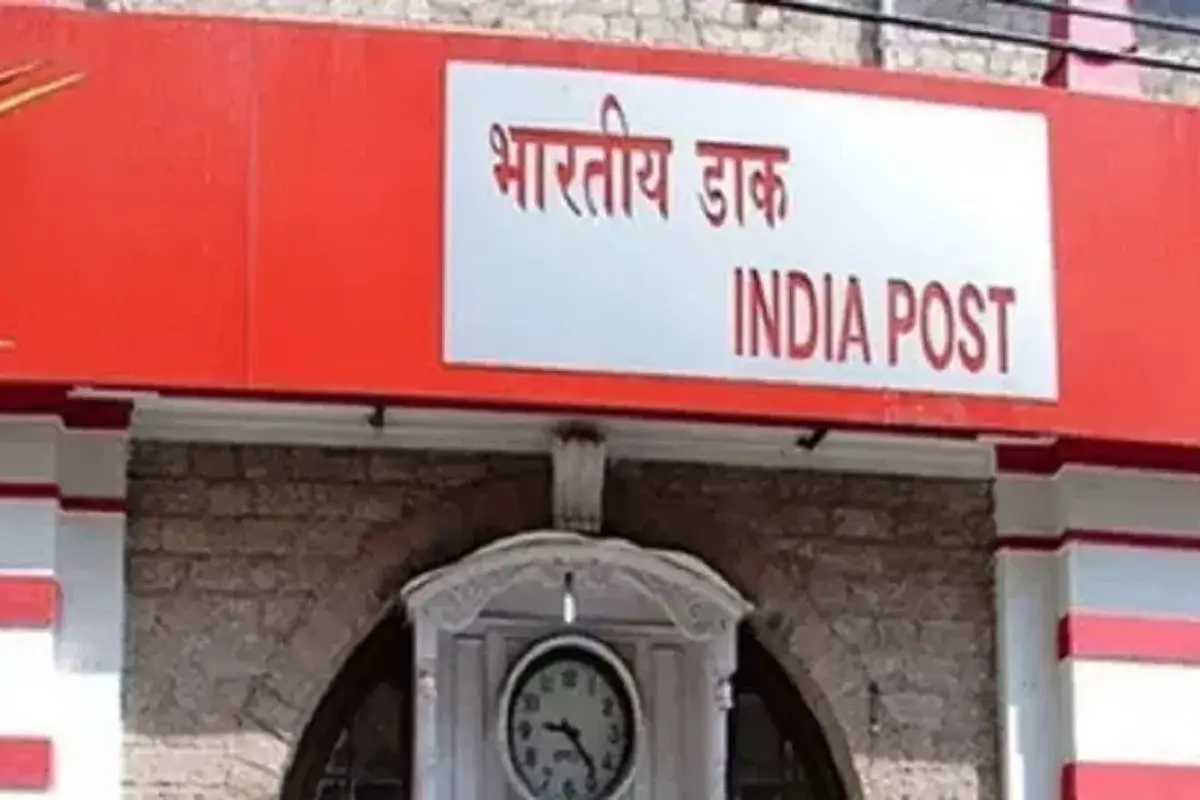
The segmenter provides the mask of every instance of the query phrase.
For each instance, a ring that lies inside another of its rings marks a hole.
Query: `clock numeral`
[[[602,701],[602,715],[606,718],[612,717],[615,710],[615,700],[611,697],[605,697]]]
[[[618,725],[614,723],[609,725],[607,740],[610,744],[618,744],[620,741],[620,729]]]
[[[553,690],[554,686],[553,681],[553,676],[547,672],[541,675],[539,681],[540,688],[543,693],[547,693]]]
[[[523,720],[518,727],[518,732],[521,740],[526,741],[530,739],[533,731],[532,724],[527,720]]]
[[[524,757],[525,765],[530,768],[535,767],[537,762],[537,753],[536,749],[532,747],[525,748]]]
[[[576,788],[572,780],[568,779],[563,784],[562,791],[563,797],[568,799],[576,797]]]
[[[535,795],[540,796],[545,793],[550,783],[553,774],[551,768],[547,767],[543,767],[542,772],[542,780],[539,786],[532,786]]]
[[[523,707],[525,711],[529,713],[537,713],[540,708],[540,698],[535,694],[531,693],[527,693],[522,696]]]
[[[566,668],[562,674],[562,681],[564,688],[571,689],[576,687],[578,680],[578,671],[574,668]]]
[[[611,771],[615,769],[613,757],[611,753],[606,753],[603,758],[601,763],[601,767],[606,770]]]

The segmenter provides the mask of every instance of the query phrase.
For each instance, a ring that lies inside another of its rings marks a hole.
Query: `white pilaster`
[[[1188,473],[1113,467],[1119,457],[1067,459],[1061,453],[1021,474],[1000,475],[995,490],[997,528],[1002,541],[997,566],[999,688],[1002,712],[1002,766],[1007,800],[1108,800],[1116,796],[1200,797],[1200,736],[1193,722],[1200,709],[1200,556],[1200,477]]]
[[[0,799],[51,796],[64,800],[118,800],[121,789],[120,661],[123,650],[123,565],[126,434],[122,410],[90,403],[63,404],[44,413],[0,416],[0,654]]]
[[[61,699],[67,712],[54,743],[59,766],[54,796],[59,800],[119,800],[121,792],[122,735],[121,686],[124,628],[124,564],[127,443],[125,429],[101,428],[66,428],[60,440],[59,475],[63,498],[56,544],[56,569],[62,589],[63,612],[56,640],[56,661]]]
[[[999,707],[1001,736],[1001,775],[1004,800],[1058,800],[1061,768],[1061,736],[1056,635],[1058,612],[1057,576],[1058,560],[1049,523],[1042,529],[1026,520],[1054,517],[1053,496],[1023,477],[1000,475],[995,488],[996,516],[999,536],[1028,536],[1029,548],[999,548],[996,559],[997,641]]]
[[[0,416],[0,620],[0,732],[0,798],[36,796],[51,791],[54,768],[52,752],[60,708],[54,657],[54,634],[59,615],[59,587],[55,573],[55,546],[57,529],[58,497],[56,473],[59,421],[56,416]]]

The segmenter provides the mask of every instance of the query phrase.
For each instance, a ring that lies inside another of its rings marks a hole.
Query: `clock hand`
[[[551,732],[560,733],[569,738],[576,738],[581,735],[581,731],[570,723],[565,717],[560,722],[543,722],[543,728]]]
[[[584,762],[588,770],[588,775],[590,779],[594,780],[596,776],[596,770],[595,761],[583,746],[581,738],[581,731],[564,719],[561,724],[561,732],[566,735]]]
[[[581,731],[571,723],[564,717],[560,722],[543,722],[543,728],[548,731],[562,734],[568,739],[573,747],[584,762],[590,779],[595,779],[596,775],[595,761],[583,746],[581,738]]]

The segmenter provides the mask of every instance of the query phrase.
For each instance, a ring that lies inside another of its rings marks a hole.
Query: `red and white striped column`
[[[1027,448],[998,447],[994,495],[998,542],[996,560],[998,693],[1001,740],[1001,777],[1004,800],[1055,800],[1059,795],[1062,735],[1059,716],[1058,665],[1056,645],[1056,626],[1058,615],[1058,562],[1056,554],[1060,530],[1052,480],[1011,471],[1014,452],[1024,452]]]
[[[1200,454],[1180,450],[1102,446],[1063,442],[1047,447],[1015,446],[997,449],[996,519],[1000,537],[997,567],[999,669],[1005,796],[1011,800],[1127,800],[1130,796],[1169,800],[1200,799]]]
[[[118,800],[121,789],[121,737],[120,687],[123,646],[125,478],[129,409],[126,405],[23,395],[19,397],[0,396],[0,753],[0,800],[46,796],[84,800]]]

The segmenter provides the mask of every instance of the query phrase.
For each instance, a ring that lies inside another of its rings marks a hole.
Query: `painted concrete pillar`
[[[1050,448],[1001,448],[996,501],[1000,540],[998,585],[1003,759],[1007,798],[1014,800],[1113,800],[1137,796],[1165,800],[1200,797],[1200,621],[1200,469],[1200,460],[1181,452],[1100,448],[1063,444]]]
[[[125,491],[128,409],[122,405],[50,399],[0,411],[0,710],[0,798],[28,800],[39,795],[75,800],[118,800],[121,790],[121,741],[120,685],[123,642]]]
[[[999,544],[996,557],[998,710],[1001,735],[1001,779],[1004,800],[1052,800],[1058,797],[1062,759],[1056,633],[1058,604],[1056,552],[1058,529],[1051,483],[1006,470],[1005,449],[998,449],[998,473],[994,491],[996,521]]]

